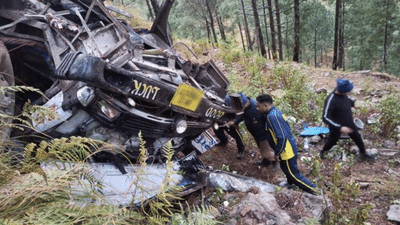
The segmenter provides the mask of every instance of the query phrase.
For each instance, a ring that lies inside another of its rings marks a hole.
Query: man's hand
[[[278,161],[276,162],[280,161],[279,158],[279,156],[275,155],[273,150],[272,149],[271,147],[269,151],[268,149],[267,156],[268,156],[267,158],[268,160],[273,162],[274,161]]]
[[[235,126],[235,125],[234,121],[230,120],[232,121],[228,121],[227,126],[228,128],[234,126]]]
[[[344,134],[349,134],[353,132],[353,129],[350,128],[345,126],[343,126],[340,128],[340,132]]]

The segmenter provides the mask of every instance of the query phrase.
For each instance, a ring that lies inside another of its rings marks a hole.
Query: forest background
[[[237,50],[245,51],[258,51],[267,58],[282,61],[289,60],[319,67],[330,67],[334,70],[371,70],[389,73],[398,76],[400,72],[400,40],[399,31],[400,13],[397,0],[289,0],[176,0],[172,9],[169,19],[169,24],[175,39],[185,38],[197,42],[211,42],[215,44],[226,43],[237,43]],[[153,8],[162,5],[162,0],[113,0],[114,3],[137,8],[142,15],[151,21],[155,16]]]

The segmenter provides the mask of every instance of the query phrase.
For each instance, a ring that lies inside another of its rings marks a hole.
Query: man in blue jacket
[[[257,103],[255,99],[251,99],[241,92],[240,92],[230,96],[240,100],[240,104],[242,109],[239,116],[234,120],[228,122],[228,126],[233,126],[237,127],[243,120],[247,129],[254,138],[260,151],[260,154],[265,158],[256,163],[261,166],[266,166],[270,164],[274,159],[273,155],[273,151],[270,146],[268,142],[268,138],[271,138],[269,134],[265,129],[265,118],[256,110]]]
[[[292,134],[291,129],[287,121],[287,118],[282,112],[275,108],[272,97],[269,95],[261,95],[257,97],[257,110],[262,114],[266,115],[266,124],[265,126],[272,136],[272,141],[270,144],[274,150],[275,159],[280,162],[280,166],[287,178],[288,184],[294,184],[303,190],[307,192],[312,194],[316,194],[316,186],[308,180],[305,176],[301,174],[297,167],[297,152],[298,152],[296,144],[295,139]]]

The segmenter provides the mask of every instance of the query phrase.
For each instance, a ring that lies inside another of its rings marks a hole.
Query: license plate
[[[204,92],[198,89],[186,84],[183,83],[179,85],[179,86],[170,103],[173,105],[192,111],[196,111],[199,105],[204,94]]]
[[[206,131],[191,141],[192,145],[196,148],[199,153],[202,154],[209,150],[212,147],[216,144],[216,139]]]

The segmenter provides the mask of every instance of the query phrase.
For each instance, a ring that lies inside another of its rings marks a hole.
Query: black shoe
[[[244,155],[244,152],[239,152],[237,156],[237,159],[242,159]]]
[[[367,160],[368,161],[373,162],[375,161],[375,157],[374,156],[367,153],[360,153],[360,159],[363,161]]]
[[[321,151],[319,154],[319,155],[321,159],[325,159],[325,155],[323,154],[326,152]]]
[[[216,146],[226,146],[227,142],[223,142],[219,141],[219,142],[214,145]]]
[[[272,171],[275,171],[273,172],[280,170],[280,165],[278,161],[275,161],[271,162],[273,166],[272,167]]]
[[[259,166],[264,166],[265,167],[271,164],[272,163],[268,160],[264,158],[261,160],[259,160],[255,163]]]

